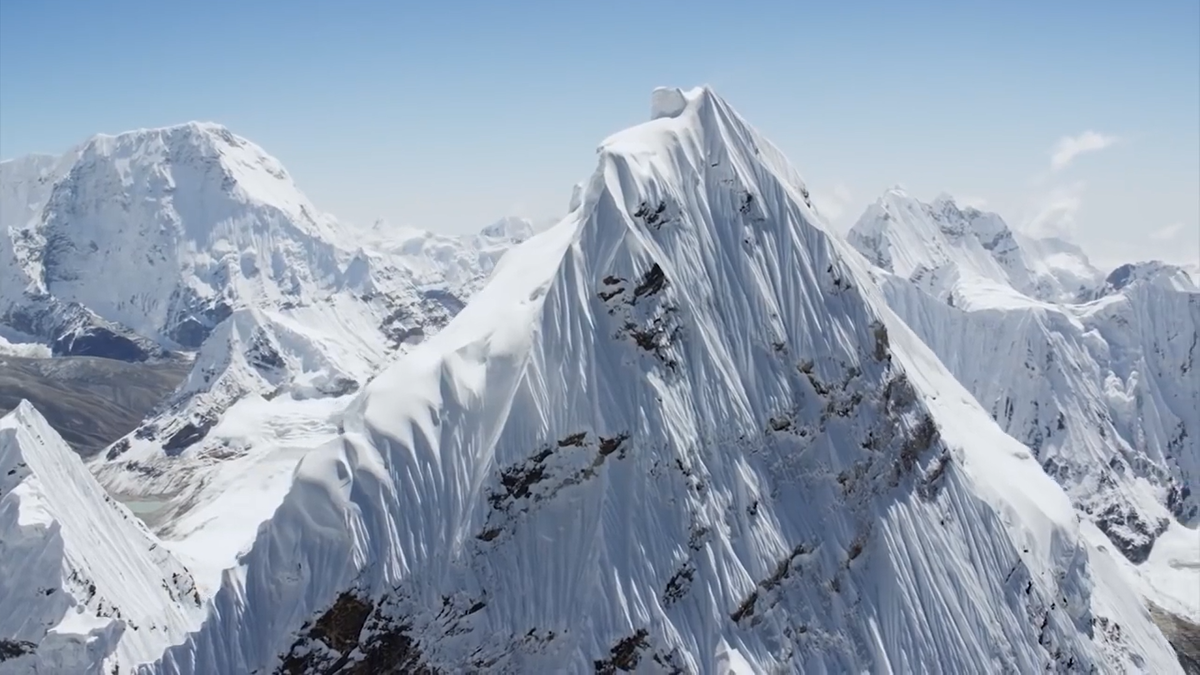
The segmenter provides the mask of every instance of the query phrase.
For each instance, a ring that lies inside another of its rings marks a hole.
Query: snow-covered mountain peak
[[[6,163],[0,190],[15,195],[11,209],[6,201],[0,232],[0,254],[14,261],[4,269],[13,277],[0,294],[0,318],[17,329],[58,345],[65,335],[103,333],[105,344],[135,343],[140,338],[171,348],[197,348],[214,326],[238,307],[295,305],[310,302],[337,285],[350,253],[341,248],[349,235],[332,219],[318,212],[295,185],[280,163],[260,148],[217,124],[196,123],[96,136],[62,157],[51,171],[46,161]],[[129,352],[145,359],[148,350],[113,348],[91,353],[122,358]],[[73,324],[64,317],[73,306],[91,319]]]
[[[327,217],[320,215],[299,190],[281,163],[254,143],[234,134],[222,125],[206,122],[190,122],[175,126],[126,132],[116,135],[98,135],[83,145],[80,154],[85,166],[76,169],[86,170],[89,162],[98,163],[94,170],[108,175],[108,180],[118,180],[125,189],[145,189],[152,194],[158,191],[173,192],[177,198],[187,197],[202,202],[217,194],[223,194],[229,199],[268,206],[285,212],[296,225],[309,230],[313,236],[337,236],[337,231]],[[203,225],[217,226],[222,220],[216,217],[190,224],[189,235],[197,240],[203,238]]]
[[[753,162],[774,173],[784,189],[802,203],[809,216],[813,215],[813,205],[804,180],[778,149],[747,123],[709,85],[686,90],[661,87],[652,92],[651,120],[609,136],[600,145],[601,163],[606,155],[617,165],[628,165],[634,158],[647,171],[667,177],[677,176],[681,169],[706,165],[721,172],[750,171],[752,165],[738,157],[747,153]],[[586,201],[588,194],[586,188],[579,201]],[[594,176],[589,188],[596,185]],[[673,167],[669,162],[682,162]]]
[[[607,138],[576,210],[503,257],[486,286],[448,326],[372,379],[341,418],[339,438],[303,457],[286,496],[216,595],[206,624],[156,664],[165,672],[382,670],[523,672],[632,671],[717,673],[732,660],[755,672],[907,670],[916,665],[938,672],[1122,669],[1136,662],[1170,672],[1174,663],[1164,640],[1092,560],[1067,499],[1018,442],[1005,435],[885,305],[867,270],[818,224],[799,176],[783,157],[710,90],[701,89],[659,105],[672,113]],[[1121,616],[1119,637],[1091,626]]]

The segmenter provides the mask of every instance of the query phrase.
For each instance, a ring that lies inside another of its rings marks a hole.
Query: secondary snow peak
[[[1075,301],[1092,294],[1100,275],[1079,251],[1061,242],[1029,239],[1013,231],[998,214],[961,206],[949,195],[943,194],[930,203],[924,203],[901,190],[892,189],[887,191],[863,213],[848,235],[849,242],[873,264],[912,281],[924,290],[945,301],[964,294],[963,288],[986,286],[991,290],[985,295],[965,293],[969,297],[987,297],[989,302],[1009,305],[1027,303],[1029,299],[1046,302]]]

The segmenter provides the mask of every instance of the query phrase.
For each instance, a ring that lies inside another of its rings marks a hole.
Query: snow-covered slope
[[[163,548],[129,510],[113,501],[94,480],[80,460],[29,403],[24,403],[0,420],[0,673],[65,673],[96,674],[128,671],[135,664],[151,660],[169,644],[180,641],[202,616],[201,602],[188,571]]]
[[[327,289],[324,296],[309,303],[239,307],[217,326],[198,351],[189,378],[141,427],[114,443],[94,468],[104,485],[120,495],[140,499],[173,500],[176,516],[222,493],[228,485],[213,472],[237,479],[221,465],[230,463],[245,471],[282,453],[295,465],[303,448],[312,447],[334,430],[333,418],[355,392],[387,363],[446,324],[485,281],[497,257],[527,234],[518,228],[497,230],[494,226],[475,236],[449,237],[409,230],[387,233],[369,246],[359,246],[350,258],[336,287]],[[279,501],[266,498],[263,519]],[[307,428],[316,434],[296,433]]]
[[[905,277],[906,266],[892,265],[897,274],[875,271],[889,303],[1007,432],[1030,447],[1048,474],[1062,484],[1081,513],[1098,528],[1146,581],[1149,599],[1200,623],[1200,546],[1177,561],[1174,553],[1154,551],[1160,537],[1195,540],[1200,522],[1200,502],[1193,486],[1200,485],[1200,380],[1195,374],[1200,326],[1200,294],[1180,269],[1157,263],[1124,266],[1080,296],[1100,298],[1087,304],[1055,304],[1024,295],[1008,278],[958,274],[948,292],[928,284],[919,274]],[[887,236],[906,245],[905,259],[931,259],[939,256],[939,239],[929,239],[930,252],[918,248],[933,227],[932,221],[891,219]],[[1035,250],[1025,259],[1054,260],[1046,253],[1071,254],[1057,260],[1059,270],[1087,269],[1069,262],[1084,260],[1060,242],[1022,238],[1020,247]],[[869,210],[849,239],[872,262],[885,262],[872,235],[879,220]],[[909,212],[932,212],[935,207],[919,204]],[[961,258],[945,265],[965,268]]]
[[[47,244],[43,213],[60,181],[66,177],[79,157],[80,149],[75,149],[60,157],[33,155],[0,162],[0,329],[24,336],[28,340],[39,340],[59,354],[92,355],[108,355],[134,361],[163,356],[163,348],[126,327],[104,318],[77,302],[55,297],[49,293],[43,275]],[[103,287],[107,279],[94,279]],[[128,268],[123,274],[130,276]]]
[[[341,419],[339,436],[303,458],[280,505],[235,567],[226,571],[203,626],[146,672],[457,672],[726,672],[732,664],[756,672],[1057,672],[1133,670],[1179,672],[1171,650],[1111,561],[1083,538],[1069,500],[1022,445],[1003,432],[885,303],[864,266],[816,222],[803,182],[781,155],[710,90],[656,90],[653,121],[610,137],[599,148],[599,166],[564,221],[505,255],[486,286],[443,331],[413,349],[365,387]]]
[[[194,123],[94,138],[59,158],[33,156],[0,163],[0,294],[0,350],[23,353],[88,354],[130,361],[169,358],[191,363],[188,379],[133,430],[98,454],[90,468],[110,494],[136,509],[194,574],[202,601],[218,588],[221,575],[282,500],[297,462],[304,454],[337,434],[337,417],[355,392],[386,364],[445,325],[484,282],[502,253],[531,234],[529,222],[507,217],[472,236],[445,236],[380,225],[366,237],[315,210],[274,157],[218,125]]]
[[[1057,237],[1035,237],[1013,230],[1013,237],[1023,254],[1024,259],[1037,277],[1051,277],[1063,291],[1059,298],[1042,298],[1063,301],[1086,300],[1088,293],[1103,283],[1103,273],[1092,264],[1082,249],[1077,245]],[[1054,282],[1047,282],[1050,289],[1055,287]]]

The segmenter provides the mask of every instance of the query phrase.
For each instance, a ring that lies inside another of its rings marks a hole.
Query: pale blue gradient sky
[[[377,219],[446,231],[473,230],[509,212],[544,218],[564,211],[573,183],[591,174],[597,142],[612,132],[645,119],[653,86],[709,83],[786,152],[844,228],[885,188],[899,182],[924,199],[943,191],[984,202],[1017,226],[1040,220],[1043,230],[1068,231],[1102,264],[1152,256],[1181,261],[1200,259],[1200,3],[1190,0],[1133,3],[1107,0],[799,3],[781,2],[361,2],[315,2],[0,0],[0,157],[63,151],[93,134],[200,119],[221,122],[281,159],[317,206],[357,225]],[[1051,152],[1058,141],[1087,131],[1116,139],[1108,148],[1079,154],[1066,168],[1051,171]]]

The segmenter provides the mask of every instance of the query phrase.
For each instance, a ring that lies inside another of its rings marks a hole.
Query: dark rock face
[[[1107,285],[1114,289],[1120,289],[1127,285],[1135,267],[1131,264],[1125,264],[1113,270],[1106,279]]]
[[[36,644],[26,641],[19,641],[4,639],[0,639],[0,662],[19,657],[36,651]]]
[[[305,625],[291,650],[282,657],[282,663],[276,671],[277,675],[374,674],[388,673],[422,675],[436,675],[439,671],[427,664],[416,639],[411,634],[412,626],[403,618],[390,616],[385,603],[376,604],[345,591],[325,613]]]
[[[56,356],[91,356],[129,362],[142,362],[151,358],[154,354],[135,339],[117,333],[104,327],[93,326],[76,333],[70,333],[59,336],[51,345],[52,351]]]
[[[1134,564],[1142,563],[1148,558],[1156,540],[1169,526],[1169,522],[1164,518],[1152,523],[1147,521],[1138,513],[1132,509],[1114,504],[1094,516],[1094,521],[1099,529],[1104,532],[1121,553]]]
[[[169,338],[185,348],[198,348],[211,332],[211,327],[206,326],[193,317],[187,317],[174,326],[168,334]]]
[[[47,297],[0,318],[0,322],[24,333],[45,339],[56,356],[91,356],[127,362],[141,362],[149,360],[169,358],[171,354],[153,341],[138,335],[126,327],[107,321],[77,303],[62,304],[52,298]]]
[[[206,301],[198,299],[186,299],[176,295],[175,304],[165,336],[185,349],[198,349],[212,332],[216,326],[232,314],[232,309],[224,300]]]
[[[423,292],[422,296],[425,301],[435,303],[441,306],[451,317],[458,314],[465,306],[464,302],[454,294],[448,291],[439,289],[431,289]]]
[[[200,420],[186,423],[171,435],[163,446],[164,452],[171,456],[178,455],[184,450],[202,440],[207,433],[215,425],[216,420],[206,418]]]

